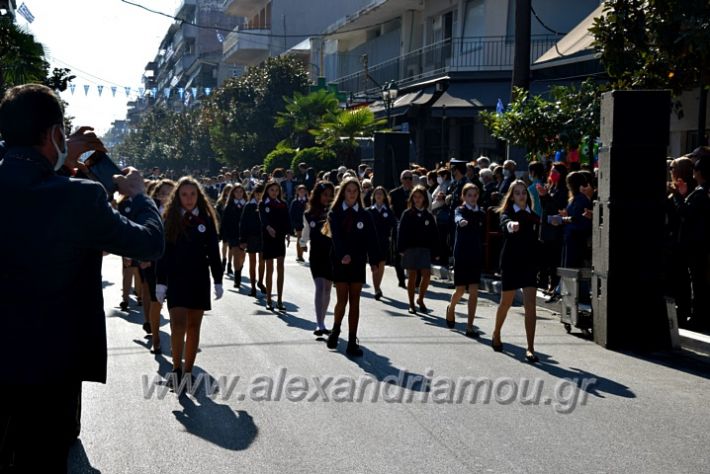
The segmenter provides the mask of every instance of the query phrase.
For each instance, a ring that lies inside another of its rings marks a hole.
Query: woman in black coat
[[[185,177],[180,179],[165,212],[165,223],[166,245],[164,256],[157,263],[157,276],[156,295],[160,304],[167,298],[171,328],[171,348],[173,359],[173,371],[176,377],[175,381],[192,372],[199,344],[201,322],[204,312],[211,309],[210,290],[210,269],[214,283],[215,298],[219,300],[223,296],[222,280],[223,268],[221,262],[215,212],[206,197],[199,183],[191,177]],[[182,365],[183,345],[185,349],[185,363]]]
[[[515,180],[511,185],[499,210],[501,227],[505,238],[501,254],[502,293],[499,306],[497,310],[495,328],[492,338],[492,348],[499,353],[503,348],[500,333],[508,312],[513,302],[516,290],[522,288],[525,314],[525,327],[527,339],[526,360],[537,363],[538,359],[534,352],[534,341],[536,322],[536,289],[539,255],[539,229],[540,219],[531,209],[532,201],[525,182],[521,180]]]
[[[322,232],[327,218],[327,212],[334,197],[334,187],[331,182],[321,181],[315,186],[302,222],[303,229],[299,242],[299,247],[304,251],[308,251],[310,271],[315,285],[314,305],[316,314],[317,328],[313,333],[318,337],[332,333],[325,327],[325,318],[330,301],[333,279],[333,270],[331,261],[332,239]],[[310,251],[308,248],[310,241]]]
[[[242,185],[238,183],[233,186],[229,199],[224,208],[222,220],[222,235],[229,247],[229,267],[234,267],[234,288],[240,288],[242,271],[245,258],[245,254],[240,245],[240,222],[243,211],[247,203],[246,198],[246,193]]]
[[[250,195],[248,203],[244,207],[240,221],[240,229],[239,233],[240,247],[245,250],[249,257],[249,270],[251,286],[251,291],[249,295],[255,297],[257,285],[262,293],[266,294],[266,288],[263,283],[265,267],[265,263],[263,257],[263,246],[261,222],[258,207],[265,187],[260,183],[255,186]],[[258,268],[258,280],[257,277],[257,266]]]
[[[297,241],[300,241],[302,232],[304,227],[304,223],[303,218],[306,206],[308,202],[308,189],[302,184],[297,186],[295,196],[290,205],[289,213],[291,220],[291,227],[295,230]],[[300,245],[297,245],[297,262],[304,262],[303,255],[303,251]]]
[[[428,311],[424,303],[424,298],[431,278],[431,261],[437,247],[439,238],[436,221],[432,213],[428,210],[429,204],[428,194],[424,186],[416,186],[409,195],[408,202],[408,208],[401,216],[398,233],[398,251],[402,256],[402,266],[408,273],[407,286],[409,301],[409,314],[417,314],[414,299],[418,271],[421,276],[421,282],[419,288],[419,296],[417,302],[421,311],[425,313]]]
[[[468,316],[466,336],[474,338],[479,338],[480,334],[473,326],[477,305],[477,295],[481,277],[483,258],[483,237],[485,226],[486,213],[478,206],[480,191],[477,185],[468,182],[463,188],[461,197],[463,204],[456,208],[454,221],[455,225],[454,260],[454,280],[455,290],[447,307],[446,321],[449,328],[453,328],[455,324],[455,308],[467,288],[469,292],[468,307]]]
[[[561,220],[560,211],[567,207],[568,192],[566,182],[567,171],[564,164],[555,164],[550,172],[547,186],[538,190],[542,206],[541,227],[540,239],[542,243],[542,251],[540,275],[540,284],[550,296],[548,302],[553,302],[558,298],[557,289],[560,279],[557,275],[557,269],[562,264],[563,232],[559,224]]]
[[[222,224],[224,215],[224,211],[229,200],[232,189],[232,185],[228,183],[222,190],[218,199],[215,204],[215,210],[219,227],[219,239],[221,243],[221,248],[222,264],[228,274],[232,273],[231,263],[227,265],[229,246],[227,238],[222,234]]]
[[[392,243],[392,233],[397,225],[397,219],[391,208],[391,204],[388,192],[384,187],[378,186],[372,193],[373,204],[368,210],[372,217],[376,229],[380,260],[377,262],[377,270],[372,275],[375,292],[375,299],[380,300],[383,295],[381,288],[381,283],[383,279],[385,268],[385,264],[391,249]]]
[[[259,216],[261,220],[263,248],[263,253],[266,266],[266,308],[273,311],[273,304],[271,298],[271,293],[273,281],[274,261],[276,259],[277,281],[277,308],[283,312],[285,308],[282,301],[284,280],[284,260],[286,252],[286,245],[285,240],[289,238],[292,231],[288,207],[282,196],[282,189],[278,181],[270,181],[266,185],[259,207]]]
[[[345,308],[349,305],[348,319],[349,329],[349,336],[346,354],[357,357],[363,354],[357,342],[357,331],[359,320],[359,307],[361,291],[366,278],[366,265],[369,260],[374,271],[380,258],[375,227],[371,216],[364,208],[359,181],[355,178],[346,178],[341,184],[334,202],[329,213],[325,231],[332,239],[331,261],[333,266],[333,277],[336,287],[337,302],[335,308],[335,319],[332,331],[327,342],[327,347],[331,349],[337,348],[341,324],[345,314]]]

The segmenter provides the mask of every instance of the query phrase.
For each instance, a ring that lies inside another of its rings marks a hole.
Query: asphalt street
[[[178,395],[169,391],[162,376],[170,370],[168,313],[164,310],[161,331],[163,356],[149,354],[141,309],[132,303],[129,314],[119,311],[121,277],[120,258],[106,256],[103,272],[109,348],[108,384],[84,384],[82,433],[69,458],[70,473],[380,472],[707,472],[710,461],[710,366],[678,356],[661,354],[646,356],[608,351],[579,336],[568,335],[554,314],[540,308],[536,348],[542,362],[535,366],[523,361],[525,339],[521,307],[514,307],[503,330],[504,353],[496,353],[489,347],[496,306],[493,294],[480,299],[477,324],[483,334],[478,342],[465,337],[465,303],[458,306],[456,329],[446,329],[443,318],[450,291],[443,285],[431,286],[428,315],[407,315],[406,291],[397,287],[393,269],[388,267],[383,288],[385,299],[376,302],[371,287],[364,288],[359,339],[365,354],[360,360],[345,356],[346,323],[337,353],[314,336],[313,286],[307,266],[295,262],[294,250],[290,247],[286,266],[285,313],[266,312],[263,300],[247,297],[246,278],[240,292],[232,289],[232,280],[225,280],[225,295],[205,317],[194,376],[201,381],[223,382],[216,394],[199,385],[193,394]],[[486,401],[484,382],[473,404],[467,395],[459,402],[450,381],[460,390],[459,377],[491,382],[491,399]],[[541,387],[539,402],[519,395],[527,383]],[[306,399],[298,401],[299,387],[309,384]],[[358,401],[357,389],[367,394]]]

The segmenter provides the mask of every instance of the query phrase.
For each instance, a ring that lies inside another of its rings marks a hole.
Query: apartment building
[[[494,109],[499,98],[506,104],[510,96],[515,30],[515,0],[376,0],[328,27],[323,38],[325,77],[349,94],[351,104],[369,104],[378,116],[389,116],[396,128],[410,131],[419,163],[429,165],[452,158],[473,158],[481,154],[503,156],[501,146],[491,137],[477,118],[479,110]],[[599,6],[601,0],[533,0],[533,7],[539,21],[533,15],[532,26],[531,57],[532,62],[554,47],[560,36],[551,32],[567,33]],[[381,89],[396,86],[398,92],[396,100],[384,103]],[[533,89],[542,85],[533,83]]]

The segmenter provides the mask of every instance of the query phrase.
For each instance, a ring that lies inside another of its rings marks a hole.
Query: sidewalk
[[[679,329],[679,333],[681,345],[681,353],[688,356],[696,359],[701,358],[705,361],[710,362],[710,336],[685,329]],[[489,275],[483,275],[481,279],[480,290],[487,293],[496,294],[500,294],[501,286],[501,281],[493,276]],[[558,317],[563,309],[560,301],[549,303],[546,302],[547,297],[538,290],[537,295],[537,306],[553,312]],[[432,265],[432,275],[445,282],[448,281],[453,285],[453,275],[447,267]],[[517,289],[514,304],[518,305],[522,304],[522,291]]]

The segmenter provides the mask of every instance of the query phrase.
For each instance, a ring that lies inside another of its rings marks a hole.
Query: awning
[[[591,59],[596,55],[593,44],[595,37],[589,30],[593,25],[595,19],[603,16],[603,4],[598,7],[576,26],[550,49],[537,59],[533,67],[535,69],[540,65],[554,61],[558,63],[561,61],[572,62]]]
[[[432,117],[441,117],[445,116],[449,118],[458,117],[473,117],[477,116],[479,110],[495,108],[498,99],[501,98],[506,103],[510,96],[510,83],[506,82],[452,82],[446,90],[431,107]]]
[[[410,106],[422,95],[422,91],[417,91],[413,92],[407,93],[397,98],[392,105],[390,112],[390,116],[394,117],[404,115],[408,112]],[[370,104],[370,108],[376,116],[385,116],[387,113],[386,107],[384,101],[379,100]]]

